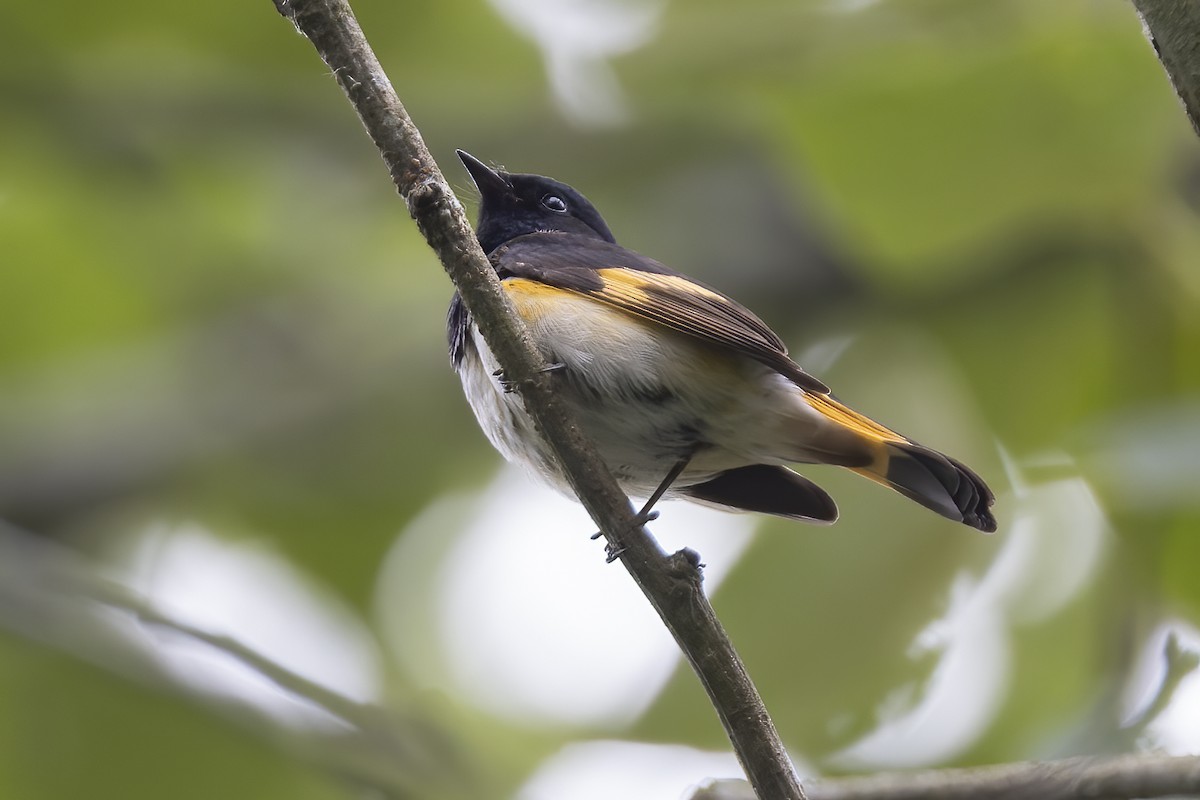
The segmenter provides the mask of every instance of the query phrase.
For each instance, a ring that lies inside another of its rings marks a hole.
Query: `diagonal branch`
[[[636,522],[629,500],[552,391],[543,360],[535,350],[473,234],[463,212],[369,46],[346,0],[274,0],[276,6],[312,43],[349,98],[381,154],[397,188],[419,228],[456,285],[504,373],[519,386],[524,403],[563,466],[574,491],[676,639],[709,694],[742,765],[760,798],[799,800],[804,796],[779,736],[742,663],[702,591],[698,557],[689,550],[667,556]]]

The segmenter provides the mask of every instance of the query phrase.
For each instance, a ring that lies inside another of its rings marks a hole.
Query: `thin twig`
[[[233,637],[210,632],[176,619],[133,590],[114,582],[82,554],[29,532],[0,518],[0,630],[20,635],[142,686],[178,693],[269,740],[298,758],[358,787],[364,787],[381,800],[406,800],[429,797],[460,798],[479,796],[476,770],[452,735],[423,715],[353,700],[309,680]],[[331,730],[326,726],[282,726],[252,702],[213,702],[213,696],[186,684],[163,663],[160,649],[150,650],[124,626],[114,624],[113,611],[188,637],[238,660],[297,699],[319,707],[344,724]]]
[[[296,698],[310,702],[341,721],[348,729],[347,735],[325,737],[315,731],[307,736],[292,736],[289,742],[304,758],[345,779],[391,798],[420,797],[439,789],[457,797],[467,789],[462,761],[456,758],[458,747],[451,739],[419,716],[404,714],[392,708],[357,701],[305,677],[231,636],[220,634],[183,622],[161,611],[143,597],[117,584],[96,584],[94,597],[107,605],[132,613],[141,623],[180,634],[237,659]],[[453,762],[457,770],[446,769]]]
[[[128,612],[141,623],[180,634],[231,656],[270,680],[290,694],[309,701],[348,726],[369,729],[374,721],[367,718],[372,712],[372,707],[355,701],[287,668],[233,637],[213,632],[177,619],[161,611],[145,598],[124,586],[116,583],[96,581],[90,588],[88,595],[108,606]]]
[[[311,41],[352,103],[384,159],[395,184],[419,228],[453,280],[505,374],[521,388],[522,399],[563,466],[574,491],[676,639],[709,694],[748,778],[762,799],[798,800],[804,796],[787,755],[757,691],[702,591],[697,555],[687,550],[668,556],[635,521],[633,508],[600,458],[552,392],[548,374],[474,237],[462,209],[433,160],[362,33],[345,0],[274,0],[277,8]]]
[[[809,800],[1019,800],[1023,798],[1042,800],[1083,800],[1087,798],[1150,798],[1174,796],[1194,796],[1200,793],[1200,757],[1178,757],[1142,754],[1109,757],[1084,757],[1042,762],[1027,762],[985,767],[926,771],[909,773],[882,773],[862,777],[809,781],[806,787]],[[696,791],[688,800],[751,800],[755,796],[744,781],[717,781]]]

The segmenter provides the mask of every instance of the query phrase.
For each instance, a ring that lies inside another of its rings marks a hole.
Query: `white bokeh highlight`
[[[702,775],[705,779],[745,779],[740,767],[732,753],[703,751],[681,746],[615,741],[592,741],[569,744],[541,764],[535,773],[518,791],[516,800],[614,800],[676,800],[685,796]]]
[[[263,542],[223,540],[196,523],[176,525],[154,524],[142,532],[117,568],[118,578],[166,617],[210,633],[230,637],[296,674],[357,701],[370,702],[381,696],[381,654],[371,634],[349,606]],[[176,680],[196,692],[234,700],[258,710],[285,724],[302,726],[338,724],[336,720],[308,700],[290,694],[266,676],[230,654],[183,634],[114,617],[116,627],[153,654]]]
[[[609,60],[644,46],[657,34],[658,25],[666,4],[664,0],[490,0],[491,4],[512,28],[533,41],[540,50],[554,98],[567,118],[581,127],[597,128],[618,126],[628,121],[631,112]]]
[[[880,705],[878,727],[831,758],[830,763],[842,769],[864,770],[909,768],[943,763],[968,750],[986,731],[1006,697],[1012,670],[1011,633],[1014,626],[1038,623],[1054,615],[1091,583],[1101,565],[1110,537],[1106,519],[1087,483],[1076,476],[1035,486],[1025,484],[1015,467],[1009,469],[1014,495],[999,502],[1018,511],[1011,525],[999,533],[1006,543],[981,578],[962,571],[953,581],[947,614],[929,624],[916,636],[909,653],[915,659],[935,652],[939,659],[922,692],[912,685],[901,687]]]
[[[451,498],[430,508],[409,526],[385,561],[380,576],[377,608],[384,639],[421,686],[446,690],[501,718],[533,724],[622,725],[643,713],[669,679],[679,660],[677,646],[622,565],[605,563],[603,541],[588,540],[595,527],[580,505],[530,480],[513,468],[504,468],[479,499]],[[706,591],[713,592],[749,542],[754,517],[720,512],[685,503],[666,502],[650,530],[668,552],[689,546],[703,554]],[[451,542],[444,541],[457,530],[463,531]]]
[[[1148,636],[1143,644],[1125,690],[1123,700],[1126,724],[1132,723],[1142,715],[1161,691],[1169,675],[1165,654],[1168,637],[1173,636],[1181,650],[1195,654],[1200,652],[1200,629],[1182,619],[1167,619]],[[1193,669],[1181,679],[1171,695],[1169,703],[1145,728],[1143,745],[1148,748],[1174,755],[1200,755],[1200,670]]]

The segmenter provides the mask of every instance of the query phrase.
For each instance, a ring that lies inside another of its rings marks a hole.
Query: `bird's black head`
[[[477,232],[482,249],[489,253],[511,239],[534,232],[555,231],[581,234],[615,242],[613,235],[595,207],[581,194],[570,186],[546,177],[529,174],[512,174],[499,170],[494,170],[464,151],[458,150],[458,154],[472,178],[481,195]]]

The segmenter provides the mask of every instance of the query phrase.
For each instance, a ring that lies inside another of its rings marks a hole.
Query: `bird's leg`
[[[498,381],[506,394],[514,392],[516,390],[518,382],[509,380],[505,376],[503,369],[496,369],[492,374]],[[539,372],[544,373],[553,372],[567,368],[564,363],[557,362],[548,365],[540,369]]]
[[[635,516],[635,524],[639,527],[657,518],[658,514],[653,508],[679,477],[690,462],[695,451],[691,451],[674,465],[663,480],[647,500],[641,509]]]
[[[654,507],[687,467],[695,452],[694,448],[673,466],[664,479],[654,491],[634,517],[634,528],[638,528],[655,519],[659,516],[659,512],[655,511]],[[625,548],[621,547],[616,547],[611,542],[606,545],[606,563],[611,563],[621,556]],[[590,538],[595,539],[604,534],[597,532]]]

